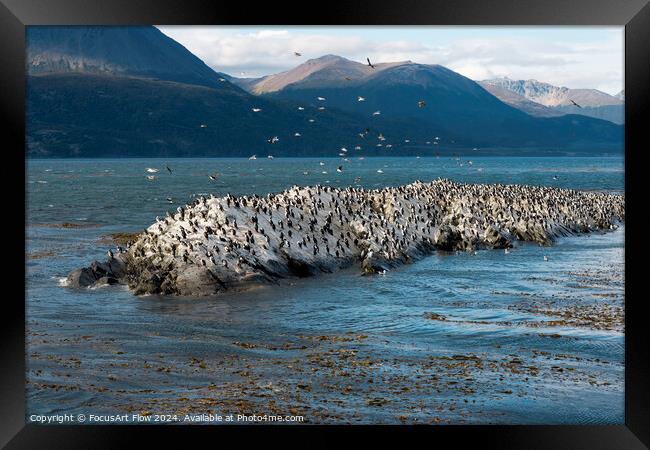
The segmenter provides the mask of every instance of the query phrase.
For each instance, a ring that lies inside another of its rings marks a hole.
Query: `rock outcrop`
[[[239,290],[292,277],[307,277],[359,264],[363,273],[377,273],[420,258],[436,250],[453,251],[472,251],[478,248],[508,248],[516,240],[529,241],[549,246],[557,237],[600,230],[611,230],[624,220],[625,208],[623,195],[533,186],[462,184],[446,180],[436,180],[429,183],[417,182],[404,186],[370,190],[351,188],[341,189],[329,187],[295,187],[281,193],[258,196],[200,198],[155,222],[128,249],[112,254],[105,263],[97,263],[69,274],[68,285],[75,287],[91,286],[100,283],[126,282],[135,294],[155,293],[196,296],[211,295],[227,290]]]

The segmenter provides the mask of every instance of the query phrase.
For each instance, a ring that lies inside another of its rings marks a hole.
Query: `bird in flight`
[[[379,111],[375,111],[374,113],[373,111],[373,116],[379,115],[382,113]]]
[[[358,102],[362,102],[365,101],[365,98],[361,96],[358,96]]]
[[[273,136],[273,137],[267,140],[267,142],[272,143],[270,144],[274,144],[279,141],[279,138],[277,136]]]
[[[338,173],[339,171],[339,173],[343,171],[343,166],[338,166],[337,171]]]
[[[166,168],[170,174],[172,173],[172,169],[170,168],[168,167],[170,166],[166,166]]]
[[[370,61],[368,57],[367,60],[368,66],[374,69],[375,69],[375,67]]]
[[[570,98],[571,103],[579,108],[583,108],[581,106],[571,99]]]
[[[426,102],[422,100],[418,101],[418,107],[421,108],[425,107],[426,106]]]
[[[215,175],[209,175],[209,178],[214,181],[216,181],[217,177],[217,174],[213,174]]]
[[[317,100],[320,101],[324,101],[327,100],[323,97],[317,97]]]
[[[255,112],[260,112],[261,110],[261,108],[252,108],[252,111]]]
[[[298,57],[302,56],[302,54],[298,52],[294,52],[294,55]]]

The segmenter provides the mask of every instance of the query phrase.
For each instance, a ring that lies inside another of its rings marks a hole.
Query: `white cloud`
[[[306,59],[319,57],[325,54],[335,54],[363,62],[367,56],[374,62],[402,61],[407,60],[428,64],[441,64],[474,80],[504,76],[514,79],[534,79],[573,88],[595,88],[614,94],[623,88],[622,32],[615,30],[601,33],[599,39],[589,41],[575,40],[565,42],[551,39],[512,37],[481,36],[481,30],[476,30],[476,37],[466,37],[433,44],[410,38],[399,38],[399,30],[387,30],[381,38],[374,37],[360,29],[354,28],[345,33],[333,34],[316,27],[312,31],[285,29],[262,29],[226,27],[159,27],[163,32],[185,46],[215,70],[238,76],[260,76],[290,69]],[[396,35],[397,39],[387,39],[390,34]],[[296,51],[303,55],[299,59],[294,55]]]

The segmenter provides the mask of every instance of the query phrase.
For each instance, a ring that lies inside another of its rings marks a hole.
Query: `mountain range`
[[[334,55],[309,60],[288,71],[256,79],[237,79],[210,68],[180,44],[153,27],[38,27],[27,27],[27,155],[32,157],[163,156],[242,156],[271,154],[282,156],[336,156],[341,146],[360,147],[359,155],[429,154],[447,151],[460,152],[478,148],[509,153],[534,152],[609,152],[622,150],[622,127],[610,122],[574,114],[531,114],[516,102],[534,110],[529,98],[506,100],[483,86],[442,66],[419,64],[410,61],[376,64],[372,67]],[[561,98],[549,90],[548,98]]]
[[[611,121],[620,124],[624,122],[624,91],[614,96],[595,89],[572,89],[564,87],[560,87],[534,80],[513,80],[505,78],[478,81],[484,88],[501,100],[530,114],[545,117],[569,114],[578,114]],[[578,103],[578,107],[572,102]]]

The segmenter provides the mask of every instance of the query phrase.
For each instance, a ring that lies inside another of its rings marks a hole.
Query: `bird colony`
[[[69,275],[68,284],[74,287],[95,286],[101,284],[126,283],[134,293],[194,296],[212,295],[229,290],[241,290],[290,278],[311,276],[357,265],[363,274],[382,273],[436,251],[463,251],[474,252],[478,249],[509,249],[517,241],[528,241],[548,246],[558,237],[616,228],[624,219],[625,209],[622,195],[533,186],[466,184],[440,179],[430,182],[416,182],[407,185],[370,190],[358,188],[335,188],[327,186],[293,187],[283,192],[261,196],[202,197],[163,218],[159,218],[125,249],[110,252],[107,262],[96,262]]]

